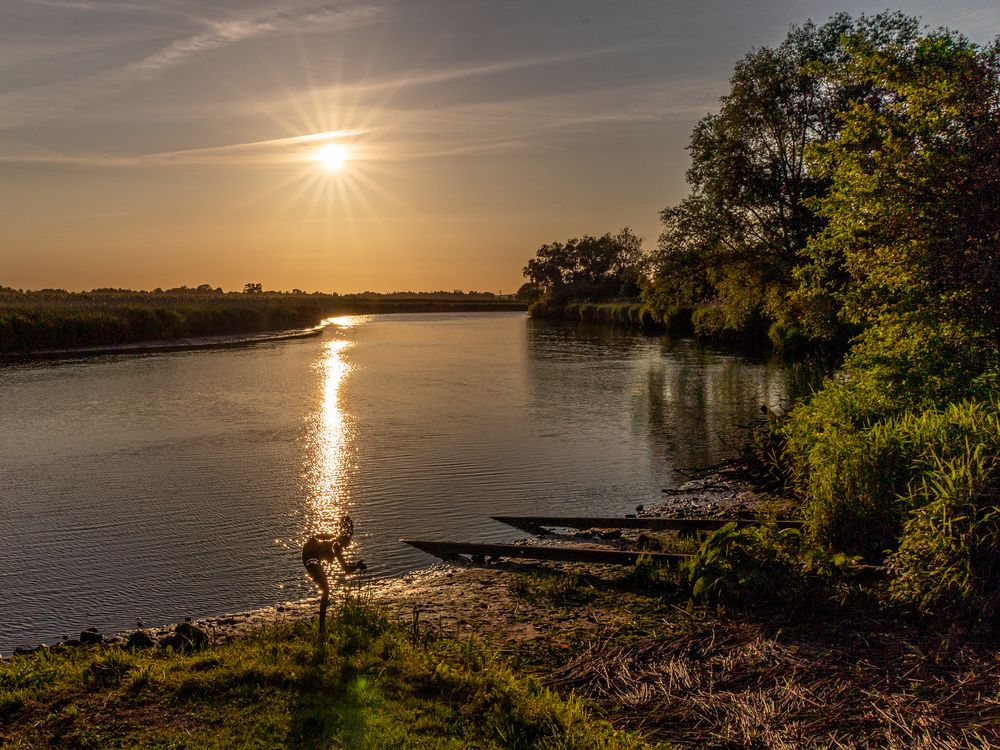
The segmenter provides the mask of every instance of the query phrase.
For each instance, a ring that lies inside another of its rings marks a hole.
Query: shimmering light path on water
[[[403,535],[503,542],[519,534],[487,519],[491,513],[623,513],[661,498],[660,488],[678,484],[674,468],[710,464],[730,454],[733,427],[757,415],[760,403],[778,407],[786,395],[786,375],[780,367],[619,330],[527,321],[521,313],[363,316],[337,320],[322,337],[243,349],[110,358],[0,369],[0,651],[74,635],[91,624],[109,632],[132,626],[138,618],[151,625],[260,606],[313,594],[297,557],[300,542],[347,511],[356,521],[358,549],[376,576],[394,575],[432,561],[397,541]]]

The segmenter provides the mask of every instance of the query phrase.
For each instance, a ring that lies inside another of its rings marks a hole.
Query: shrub
[[[951,457],[933,456],[933,467],[926,471],[905,500],[913,509],[904,527],[899,547],[889,558],[887,567],[891,576],[890,594],[893,599],[930,614],[951,610],[995,630],[1000,609],[1000,500],[996,472],[996,440],[991,445],[966,443],[960,455]]]
[[[782,428],[786,442],[785,458],[795,491],[803,498],[813,540],[822,546],[887,556],[891,598],[926,613],[947,611],[976,619],[995,619],[998,607],[995,591],[1000,583],[1000,524],[997,520],[996,457],[1000,451],[1000,404],[994,400],[999,380],[998,349],[989,336],[969,325],[910,313],[886,316],[860,336],[848,358],[845,371],[829,379],[811,401],[796,408]]]
[[[1000,356],[994,331],[986,329],[979,330],[968,324],[935,317],[928,313],[903,313],[884,316],[857,339],[846,364],[850,371],[863,374],[870,390],[880,391],[883,400],[898,412],[967,400],[988,401],[1000,383]]]
[[[706,304],[696,308],[692,314],[692,324],[696,336],[709,338],[720,334],[726,327],[725,313],[719,305],[711,304]]]
[[[820,544],[874,554],[886,548],[897,536],[901,510],[896,504],[897,496],[905,484],[897,443],[891,439],[884,429],[873,436],[872,431],[878,423],[873,416],[879,409],[878,398],[864,399],[861,390],[844,383],[831,383],[809,403],[794,411],[785,428],[792,482],[805,501],[804,508],[814,540]]]
[[[873,553],[895,546],[909,507],[899,500],[932,464],[932,456],[956,455],[965,449],[967,437],[973,444],[996,431],[991,425],[998,408],[985,405],[998,384],[997,348],[980,333],[965,325],[910,314],[887,316],[860,337],[848,358],[844,372],[828,379],[811,401],[795,409],[785,426],[788,469],[798,493],[804,497],[817,541]]]
[[[840,577],[854,564],[855,559],[841,553],[832,555],[804,544],[801,532],[795,528],[778,529],[774,524],[741,528],[730,522],[708,536],[688,567],[688,582],[692,599],[717,604],[799,603],[812,592]]]
[[[798,487],[806,500],[806,510],[816,542],[872,554],[895,547],[909,513],[930,501],[920,490],[944,463],[966,459],[977,450],[985,450],[995,455],[1000,446],[1000,407],[996,404],[965,402],[873,423],[864,419],[881,410],[875,398],[862,404],[861,391],[841,386],[826,390],[810,404],[794,414],[787,427],[789,450],[796,458]]]

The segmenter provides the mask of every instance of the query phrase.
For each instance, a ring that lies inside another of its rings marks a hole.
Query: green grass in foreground
[[[639,736],[615,731],[607,723],[594,719],[578,700],[563,700],[533,680],[516,676],[492,654],[473,640],[432,639],[394,623],[382,611],[350,601],[332,619],[325,643],[318,643],[315,622],[276,626],[252,637],[214,646],[198,653],[126,652],[115,649],[83,650],[18,657],[0,663],[0,746],[7,748],[414,748],[625,748],[644,746]]]

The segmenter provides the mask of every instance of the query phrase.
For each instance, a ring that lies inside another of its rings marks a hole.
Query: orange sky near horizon
[[[791,23],[825,19],[833,10],[819,0],[703,3],[694,0],[530,3],[463,0],[324,2],[320,0],[227,0],[207,6],[192,0],[13,0],[0,8],[0,285],[22,288],[171,287],[206,283],[235,291],[251,280],[273,289],[339,292],[454,289],[513,292],[523,281],[520,270],[542,243],[629,227],[655,245],[659,210],[685,196],[686,142],[697,119],[716,108],[735,60],[754,47],[779,43]],[[1000,28],[1000,10],[984,0],[964,0],[956,4],[914,0],[901,10],[990,39]],[[857,14],[882,10],[878,3],[849,0],[840,9]]]

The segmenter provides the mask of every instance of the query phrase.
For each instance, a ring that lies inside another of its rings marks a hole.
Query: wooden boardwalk
[[[401,539],[400,541],[444,560],[470,560],[476,563],[484,563],[488,560],[508,558],[622,565],[634,565],[642,557],[666,564],[674,564],[693,556],[689,554],[658,551],[651,552],[572,544],[541,546],[517,544],[461,542],[434,540]],[[798,528],[803,525],[801,521],[782,520],[774,521],[746,518],[593,517],[557,516],[493,516],[492,519],[532,534],[547,534],[546,528],[595,529],[624,529],[654,531],[679,531],[681,536],[712,532],[732,522],[741,527],[774,523],[781,528]]]
[[[401,539],[400,541],[444,560],[456,560],[468,555],[473,561],[485,562],[487,558],[509,558],[623,565],[634,565],[641,556],[666,564],[675,563],[690,558],[688,554],[606,549],[577,545],[541,546],[489,543],[472,543],[424,540]]]
[[[588,529],[593,528],[636,529],[654,531],[674,530],[688,532],[713,531],[733,522],[739,527],[755,525],[761,525],[766,522],[760,519],[720,518],[623,517],[525,516],[491,516],[494,520],[530,533],[545,533],[545,528],[559,528]],[[780,528],[792,527],[797,529],[803,525],[800,521],[779,520],[775,522]]]

